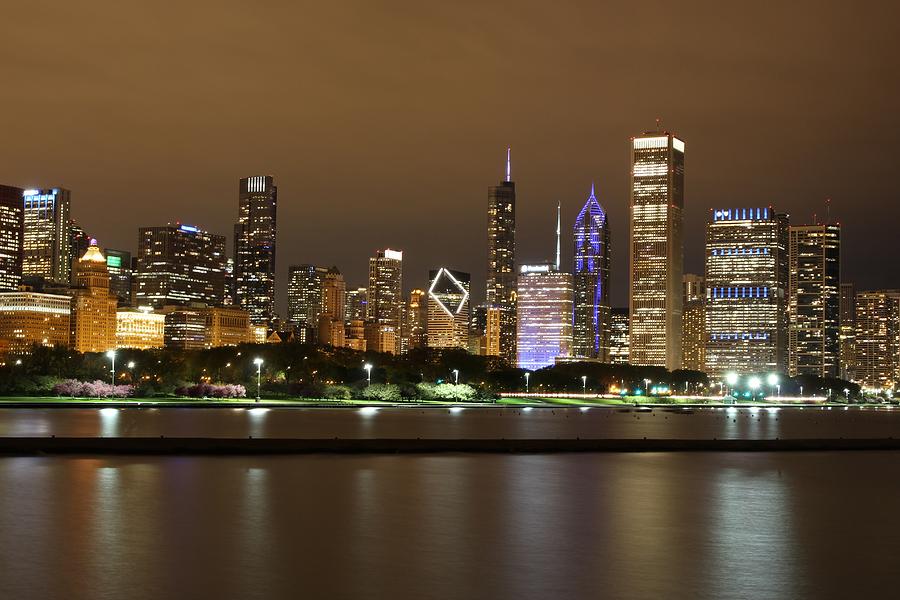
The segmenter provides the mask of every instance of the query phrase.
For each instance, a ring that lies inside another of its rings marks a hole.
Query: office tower
[[[396,332],[397,347],[393,350],[397,355],[400,351],[399,338],[399,333],[403,303],[402,290],[402,252],[389,249],[377,251],[376,256],[369,259],[369,284],[367,290],[366,320],[389,326]]]
[[[403,334],[406,338],[405,346],[409,350],[423,348],[426,346],[427,303],[425,291],[417,288],[412,290],[406,305]]]
[[[427,294],[427,323],[426,328],[427,344],[428,348],[455,348],[468,349],[470,274],[441,268],[429,271],[429,288]]]
[[[613,308],[611,312],[610,355],[610,363],[615,364],[629,364],[629,316],[627,307]]]
[[[110,278],[110,290],[117,298],[120,307],[132,306],[132,289],[133,281],[131,264],[132,262],[131,252],[106,248],[104,252],[106,256],[108,270]]]
[[[663,366],[670,370],[681,367],[681,331],[683,248],[682,229],[684,202],[684,142],[671,133],[659,131],[646,133],[631,139],[630,233],[630,364]]]
[[[853,283],[841,283],[840,288],[840,362],[841,366],[840,377],[847,380],[854,380],[853,367],[855,363],[854,355],[855,351],[856,313],[856,293]]]
[[[234,259],[235,263],[235,294],[239,306],[249,312],[252,324],[265,324],[275,317],[276,216],[277,210],[277,189],[271,176],[256,176],[239,179],[239,217],[235,229]]]
[[[62,188],[32,189],[24,191],[23,268],[22,272],[24,279],[41,280],[62,285],[69,285],[72,260],[69,232],[70,216],[70,191]]]
[[[488,187],[488,254],[486,303],[499,307],[501,311],[501,355],[510,365],[516,361],[516,272],[515,265],[516,191],[515,184],[511,179],[510,150],[507,148],[506,178],[496,186]]]
[[[553,365],[557,359],[572,356],[573,332],[572,322],[574,295],[572,275],[558,271],[554,264],[545,263],[534,265],[522,265],[517,282],[517,366],[523,369],[534,370]]]
[[[318,320],[318,337],[319,343],[329,345],[337,348],[344,346],[345,332],[345,303],[346,285],[343,276],[337,268],[333,266],[327,271],[322,279],[322,308]]]
[[[139,309],[126,307],[117,309],[116,316],[116,348],[128,348],[144,350],[164,347],[165,315],[157,313],[146,307]]]
[[[158,312],[165,315],[165,347],[186,350],[194,350],[207,349],[225,346],[234,346],[244,343],[259,342],[258,337],[254,339],[254,329],[250,322],[249,312],[233,306],[225,307],[208,306],[201,303],[192,303],[187,305],[168,305],[161,308]]]
[[[598,202],[592,184],[590,195],[577,217],[574,228],[574,268],[573,272],[574,292],[573,353],[576,357],[597,358],[606,363],[609,359],[610,310],[609,293],[609,263],[610,259],[609,228],[607,215]]]
[[[73,274],[72,327],[72,347],[79,352],[105,352],[116,347],[117,313],[118,299],[110,290],[110,277],[107,267],[107,261],[96,244],[96,240],[92,240],[85,254],[75,262]]]
[[[856,322],[854,364],[852,369],[855,381],[864,387],[878,390],[893,389],[897,380],[898,358],[898,335],[900,335],[900,300],[893,292],[878,291],[856,293]]]
[[[24,225],[23,206],[23,190],[17,187],[0,185],[0,292],[17,291],[22,279],[23,243],[23,229]]]
[[[309,264],[289,266],[288,295],[288,322],[309,327],[317,327],[319,316],[322,310],[322,281],[329,269]]]
[[[706,282],[707,290],[706,313],[706,372],[713,376],[720,376],[727,372],[748,373],[784,372],[787,365],[788,217],[777,213],[770,207],[716,209],[712,211],[712,220],[707,226],[706,257]]]
[[[29,353],[34,345],[69,347],[71,338],[71,297],[64,295],[17,291],[0,293],[0,355]]]
[[[185,304],[197,302],[218,306],[224,304],[225,264],[225,237],[204,231],[194,226],[178,224],[159,227],[139,228],[138,255],[138,269],[134,275],[136,282],[135,300],[138,306],[150,306],[157,308],[167,305]]]
[[[367,304],[367,288],[363,287],[359,287],[351,290],[347,290],[345,304],[345,316],[347,320],[365,320],[367,312],[366,308]]]
[[[704,277],[696,274],[683,274],[682,341],[682,368],[697,371],[705,371],[705,351],[706,335],[705,312],[705,300],[706,294]]]
[[[804,226],[791,226],[789,232],[789,375],[813,375],[823,377],[838,377],[840,369],[840,224],[817,224]]]

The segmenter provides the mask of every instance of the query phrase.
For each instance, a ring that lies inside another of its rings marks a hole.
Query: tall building
[[[348,320],[365,320],[367,313],[367,288],[363,287],[359,287],[351,290],[347,290],[345,304],[345,315]]]
[[[346,285],[343,276],[336,267],[330,267],[322,279],[322,308],[318,320],[318,338],[320,344],[326,344],[335,347],[344,347],[345,333],[345,303]]]
[[[864,387],[878,390],[885,389],[893,389],[897,381],[898,359],[898,335],[900,335],[900,300],[894,293],[882,291],[859,292],[856,296],[856,322],[854,364],[852,369],[855,381]]]
[[[469,306],[470,274],[441,268],[429,271],[430,284],[427,294],[427,323],[426,327],[427,343],[428,348],[455,348],[468,349],[469,333]]]
[[[120,307],[132,306],[133,302],[132,293],[133,282],[132,273],[132,257],[130,252],[106,248],[105,252],[110,280],[110,290],[117,298]]]
[[[610,357],[610,363],[615,364],[629,364],[629,316],[627,307],[613,308],[611,312]]]
[[[127,307],[118,309],[116,313],[116,348],[128,348],[145,350],[164,347],[165,315],[154,312],[147,307],[136,309]]]
[[[576,357],[596,358],[607,363],[609,359],[610,311],[609,290],[609,269],[610,255],[609,228],[607,216],[597,200],[592,183],[591,193],[576,220],[574,228],[574,268],[573,272],[574,290],[573,352]]]
[[[789,375],[813,375],[823,377],[837,377],[840,372],[840,224],[818,224],[803,226],[790,226],[789,236]]]
[[[501,321],[500,342],[501,354],[509,364],[513,364],[516,359],[516,287],[517,277],[515,265],[516,193],[515,183],[511,179],[510,149],[507,148],[506,178],[496,186],[488,187],[488,256],[486,302],[500,308]]]
[[[79,352],[104,352],[116,348],[117,316],[118,298],[110,292],[110,277],[107,267],[107,260],[96,244],[96,240],[92,240],[85,254],[74,263],[72,311],[72,347]]]
[[[71,338],[71,297],[64,295],[39,293],[22,291],[0,293],[0,354],[24,354],[29,352],[34,345],[69,347]]]
[[[402,252],[389,249],[377,251],[376,256],[369,259],[369,284],[367,290],[366,320],[389,326],[396,332],[397,346],[393,352],[398,355],[400,350],[399,335],[403,309],[402,284]]]
[[[322,310],[322,281],[328,269],[309,264],[289,266],[288,293],[288,322],[309,327],[317,327],[319,316]]]
[[[706,314],[706,370],[709,375],[719,376],[731,370],[739,373],[784,372],[787,365],[788,220],[786,215],[777,213],[770,207],[716,209],[712,211],[712,220],[707,226],[706,255],[706,281],[707,291]]]
[[[840,288],[840,360],[841,366],[840,377],[847,380],[854,380],[853,367],[855,363],[856,303],[856,293],[853,283],[841,283]]]
[[[682,368],[697,371],[705,371],[706,316],[705,309],[705,281],[703,276],[694,274],[683,274],[682,341]]]
[[[197,302],[218,306],[224,305],[225,290],[225,237],[204,231],[194,226],[179,224],[159,227],[144,227],[139,229],[137,272],[133,275],[136,281],[135,299],[138,306],[150,306],[157,308],[167,305]]]
[[[24,225],[23,206],[23,190],[17,187],[0,185],[0,292],[16,291],[21,283],[22,277],[23,245],[23,229]]]
[[[240,307],[249,312],[252,324],[265,324],[275,317],[275,287],[277,188],[271,176],[256,176],[239,179],[239,217],[235,229],[234,261],[235,265],[235,295]]]
[[[631,138],[630,233],[630,363],[636,365],[663,366],[670,370],[679,368],[682,362],[681,349],[682,304],[684,177],[685,143],[671,132],[656,131]]]
[[[30,189],[23,192],[24,208],[23,261],[22,271],[23,277],[38,279],[61,285],[69,285],[72,263],[69,229],[70,221],[70,191],[62,188]]]
[[[572,275],[558,271],[555,265],[554,264],[521,265],[517,283],[517,366],[523,369],[534,370],[553,365],[557,358],[571,357],[573,345],[573,329],[572,322],[574,295]]]

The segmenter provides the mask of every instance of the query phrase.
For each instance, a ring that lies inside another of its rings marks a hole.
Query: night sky
[[[386,246],[405,250],[405,287],[424,285],[427,268],[446,266],[472,273],[475,299],[484,295],[487,187],[502,179],[506,145],[512,145],[513,177],[518,187],[518,260],[523,263],[552,257],[556,201],[563,202],[564,231],[569,229],[593,182],[613,225],[613,302],[627,303],[628,137],[654,127],[656,118],[686,141],[686,271],[702,272],[703,227],[710,207],[772,205],[791,214],[793,223],[809,223],[831,197],[831,216],[844,224],[844,279],[862,287],[899,287],[897,162],[900,155],[900,16],[894,2],[794,2],[790,3],[646,2],[303,2],[230,1],[152,2],[27,0],[5,3],[0,67],[3,144],[0,183],[28,187],[62,186],[73,190],[73,216],[103,245],[136,251],[137,228],[181,220],[232,237],[239,177],[271,173],[279,188],[279,306],[284,310],[287,265],[305,262],[339,266],[352,286],[364,284],[368,256]],[[571,241],[564,238],[564,261],[571,256]]]

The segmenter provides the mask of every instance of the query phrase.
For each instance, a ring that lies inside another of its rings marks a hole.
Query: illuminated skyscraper
[[[108,270],[110,277],[110,291],[117,297],[119,307],[132,306],[132,286],[133,282],[132,271],[132,261],[131,252],[106,248],[104,252],[106,256]]]
[[[789,236],[789,375],[813,375],[823,377],[838,377],[840,369],[840,224],[791,226]]]
[[[403,305],[402,288],[402,252],[389,249],[377,251],[376,256],[369,259],[369,282],[367,293],[366,320],[392,327],[396,334],[397,346],[393,352],[399,355],[400,347],[400,329]]]
[[[0,292],[16,291],[21,283],[22,275],[23,245],[23,189],[15,187],[0,185]]]
[[[705,314],[705,281],[703,276],[694,274],[683,274],[683,283],[682,338],[682,368],[697,371],[705,371],[705,351],[706,337]]]
[[[578,357],[597,358],[606,363],[609,359],[610,310],[609,295],[609,227],[606,213],[597,201],[592,184],[590,195],[576,220],[574,228],[574,293],[573,354]]]
[[[517,303],[517,366],[523,369],[534,370],[553,365],[557,358],[571,357],[573,344],[573,331],[572,322],[574,295],[572,275],[558,271],[555,264],[521,265],[517,283],[518,298]]]
[[[344,346],[345,330],[345,303],[346,285],[343,276],[336,266],[328,269],[322,279],[322,293],[321,312],[318,318],[318,335],[319,343],[333,346],[337,348]]]
[[[627,364],[629,361],[629,318],[627,307],[613,308],[611,312],[610,359],[610,363],[615,364]]]
[[[322,280],[327,272],[326,268],[309,264],[291,265],[289,269],[288,292],[288,320],[292,323],[309,327],[317,327],[322,308]]]
[[[658,131],[646,133],[631,139],[630,247],[630,363],[636,365],[663,366],[671,370],[680,368],[682,360],[681,342],[683,249],[684,169],[684,142],[669,132]]]
[[[511,365],[516,359],[516,275],[515,262],[516,192],[515,183],[511,180],[510,151],[508,147],[505,180],[498,185],[489,187],[488,194],[488,256],[486,302],[501,308],[500,348],[501,354]]]
[[[235,295],[240,307],[248,312],[252,324],[265,324],[275,317],[275,288],[277,189],[271,176],[256,176],[239,179],[239,217],[235,229],[234,259],[235,263]]]
[[[40,278],[51,283],[66,285],[70,283],[72,260],[69,231],[70,219],[70,191],[62,188],[30,189],[23,193],[24,207],[23,263],[22,270],[23,278]]]
[[[853,368],[855,363],[856,311],[856,293],[853,283],[841,283],[840,288],[840,360],[841,366],[840,377],[850,381],[854,380]]]
[[[118,298],[110,292],[110,278],[107,266],[107,261],[96,244],[96,240],[92,240],[84,255],[74,263],[72,313],[72,347],[79,352],[103,352],[116,348],[117,314]]]
[[[712,211],[712,221],[707,226],[706,259],[706,287],[707,291],[706,314],[707,333],[706,352],[706,370],[709,375],[720,376],[729,370],[740,373],[783,372],[787,365],[788,220],[786,215],[776,214],[771,207],[717,209]]]
[[[470,274],[441,268],[429,271],[430,284],[427,294],[427,323],[426,327],[427,343],[428,348],[455,348],[468,349],[469,327],[469,306]]]
[[[893,389],[897,381],[898,359],[898,334],[900,334],[900,301],[895,293],[882,291],[859,292],[856,296],[856,326],[854,364],[853,369],[854,381],[867,388],[878,389]]]
[[[220,306],[224,303],[225,267],[225,237],[204,231],[194,226],[178,224],[159,227],[145,227],[139,229],[137,272],[133,275],[136,280],[135,300],[138,306],[151,306],[157,308],[167,305],[199,302],[214,306]]]

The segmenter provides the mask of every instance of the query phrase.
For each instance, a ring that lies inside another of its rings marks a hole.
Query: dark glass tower
[[[511,180],[510,161],[510,152],[508,147],[506,170],[506,179],[496,186],[488,187],[488,256],[486,302],[501,309],[500,342],[500,355],[510,364],[516,364],[516,288],[515,249],[515,212],[516,196],[515,183]]]
[[[609,359],[610,309],[609,296],[609,228],[607,215],[596,199],[593,184],[591,193],[575,222],[574,231],[574,303],[573,352],[575,356],[599,359],[607,363]]]
[[[275,278],[277,189],[271,176],[255,176],[241,179],[239,185],[239,219],[235,226],[234,268],[236,298],[239,306],[250,314],[251,324],[267,324],[275,315]]]

